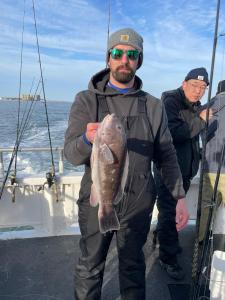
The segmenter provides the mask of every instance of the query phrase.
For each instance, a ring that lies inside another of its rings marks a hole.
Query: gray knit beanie
[[[107,61],[108,63],[109,54],[109,50],[113,48],[118,44],[134,46],[133,47],[140,51],[139,59],[138,68],[141,66],[143,59],[143,39],[137,32],[130,28],[123,28],[125,29],[121,29],[111,34],[108,41],[107,50]]]

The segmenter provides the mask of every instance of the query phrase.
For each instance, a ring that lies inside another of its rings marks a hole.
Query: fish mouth
[[[113,114],[108,114],[105,118],[105,120],[113,119],[117,118],[116,117],[115,113],[111,113]]]

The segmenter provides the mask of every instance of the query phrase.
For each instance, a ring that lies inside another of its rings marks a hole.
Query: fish
[[[99,205],[98,211],[99,231],[104,234],[109,231],[118,230],[120,229],[120,224],[115,209],[115,205],[119,203],[123,197],[128,174],[129,160],[127,148],[127,141],[124,128],[121,122],[115,114],[108,114],[100,124],[96,132],[92,147],[91,160],[91,173],[92,183],[90,197],[90,204],[93,208]]]

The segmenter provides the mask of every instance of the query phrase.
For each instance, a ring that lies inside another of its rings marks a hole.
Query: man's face
[[[204,81],[192,79],[191,79],[187,81],[183,81],[182,86],[184,93],[189,102],[194,103],[199,101],[203,96],[207,87],[207,85]]]
[[[116,81],[123,84],[129,83],[134,77],[137,67],[138,63],[139,55],[138,51],[133,47],[128,45],[116,45],[111,51],[109,58],[109,60],[108,65],[111,71],[111,75],[115,81]],[[118,50],[113,50],[116,49]]]

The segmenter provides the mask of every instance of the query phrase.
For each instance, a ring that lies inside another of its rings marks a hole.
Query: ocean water
[[[19,147],[23,149],[31,147],[33,148],[50,147],[48,134],[46,113],[44,103],[40,101],[33,103],[31,110],[31,102],[21,101],[20,112],[20,124],[25,124],[25,120],[29,111],[31,112],[30,116],[27,120],[26,125],[21,127],[24,128]],[[18,118],[18,111],[19,103],[15,100],[10,100],[6,101],[0,101],[0,148],[13,148],[16,142],[16,138]],[[49,101],[47,104],[48,115],[52,145],[52,147],[63,147],[65,130],[67,126],[70,108],[72,103],[68,102],[57,102]],[[51,156],[50,152],[18,152],[17,161],[17,175],[24,174],[44,174],[51,170]],[[64,172],[67,173],[77,171],[83,171],[83,166],[76,168],[64,160]],[[12,156],[12,153],[3,153],[4,171],[8,170],[10,160]],[[57,173],[58,171],[58,152],[54,152],[54,164]],[[11,169],[14,170],[14,162]]]

